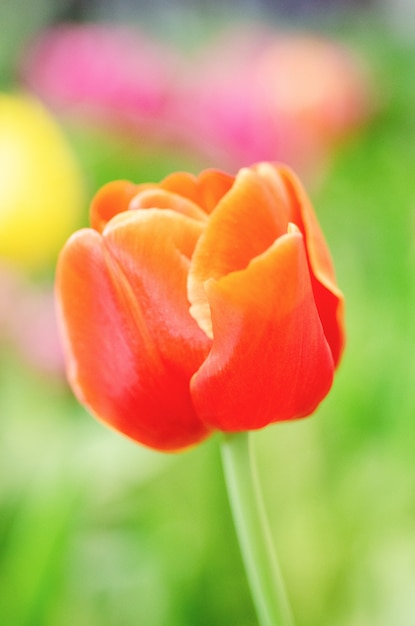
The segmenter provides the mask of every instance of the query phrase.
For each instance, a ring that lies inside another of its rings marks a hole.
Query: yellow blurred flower
[[[53,262],[63,242],[79,223],[84,197],[83,183],[80,170],[60,128],[54,119],[38,101],[27,95],[4,94],[0,95],[0,258],[26,269],[38,269]]]

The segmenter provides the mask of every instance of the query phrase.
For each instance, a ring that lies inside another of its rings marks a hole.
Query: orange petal
[[[128,181],[118,180],[106,184],[96,193],[92,201],[90,209],[90,221],[91,227],[101,233],[109,220],[119,213],[129,210],[129,206],[132,199],[141,189],[154,188],[154,184],[137,185]]]
[[[287,231],[289,210],[283,184],[279,190],[274,183],[260,176],[254,171],[246,168],[240,171],[230,192],[225,195],[212,214],[205,230],[196,247],[189,275],[188,290],[192,316],[196,319],[203,330],[211,337],[211,326],[210,311],[204,287],[205,281],[211,278],[217,279],[231,272],[245,268],[253,258],[264,252],[278,237]]]
[[[200,231],[199,223],[171,211],[149,211],[124,213],[114,218],[101,235],[90,229],[82,230],[70,239],[60,256],[57,271],[57,293],[70,381],[78,397],[96,416],[123,433],[147,446],[162,450],[180,449],[203,439],[210,432],[195,413],[189,390],[189,380],[209,351],[209,342],[189,315],[186,294],[188,259]]]
[[[239,431],[260,428],[274,421],[293,419],[310,414],[329,391],[333,377],[333,361],[314,302],[303,239],[299,232],[292,232],[279,238],[271,248],[251,263],[247,269],[232,273],[218,281],[210,280],[206,287],[212,314],[214,343],[209,356],[192,379],[191,388],[195,406],[199,416],[211,426],[226,431]]]
[[[112,217],[121,212],[128,210],[130,201],[137,192],[137,186],[132,183],[127,181],[119,180],[104,185],[95,195],[91,203],[90,212],[90,221],[91,227],[101,233],[106,224]]]
[[[335,365],[339,363],[345,342],[344,302],[343,294],[337,287],[334,268],[330,252],[312,206],[300,182],[294,174],[287,168],[278,168],[280,173],[284,180],[291,197],[291,220],[298,226],[304,235],[312,279],[312,284],[317,307],[327,340],[331,348]]]
[[[221,199],[230,189],[234,181],[233,177],[220,171],[214,170],[205,170],[197,177],[187,173],[183,172],[174,173],[165,178],[160,184],[161,188],[174,192],[191,200],[200,207],[207,213],[211,213]]]

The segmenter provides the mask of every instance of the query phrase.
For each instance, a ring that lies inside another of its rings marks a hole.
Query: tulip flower
[[[99,191],[91,205],[91,228],[80,230],[70,238],[60,255],[57,271],[57,298],[70,382],[79,400],[97,417],[133,439],[158,450],[176,450],[197,443],[214,431],[237,432],[261,428],[270,423],[303,417],[313,412],[329,391],[343,347],[343,299],[335,280],[330,254],[311,205],[299,181],[288,168],[266,163],[243,169],[234,177],[214,170],[203,171],[197,178],[185,173],[172,174],[158,184],[135,185],[124,181],[111,182]]]
[[[249,447],[248,432],[271,423],[308,416],[328,394],[344,345],[343,297],[336,284],[331,257],[310,202],[296,176],[285,167],[265,162],[240,170],[235,177],[210,169],[195,177],[186,173],[172,174],[158,184],[109,183],[98,192],[91,205],[91,227],[78,231],[68,240],[59,257],[56,280],[57,301],[69,379],[77,398],[98,418],[142,444],[163,451],[180,449],[198,443],[215,430],[221,430],[224,471],[236,528],[260,626],[292,626],[291,613],[274,554]]]

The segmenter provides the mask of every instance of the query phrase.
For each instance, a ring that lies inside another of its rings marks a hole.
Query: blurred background
[[[198,170],[212,166],[232,172],[263,158],[289,163],[305,182],[332,251],[340,285],[347,297],[348,346],[332,391],[313,417],[298,422],[275,425],[255,434],[255,447],[269,516],[297,626],[408,626],[415,622],[415,401],[414,389],[415,233],[415,9],[411,0],[229,0],[225,1],[131,0],[1,0],[0,17],[0,623],[9,626],[182,626],[257,625],[230,517],[221,468],[218,436],[181,455],[162,455],[140,447],[96,423],[74,400],[65,380],[53,306],[53,275],[58,250],[72,231],[88,223],[88,204],[97,187],[110,180],[157,181],[175,169]]]

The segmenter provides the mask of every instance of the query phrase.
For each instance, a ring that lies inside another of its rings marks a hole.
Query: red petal
[[[57,272],[57,290],[61,323],[65,340],[70,380],[78,397],[96,416],[130,437],[150,447],[162,450],[179,449],[202,440],[209,432],[196,415],[189,392],[189,379],[205,357],[209,347],[209,341],[189,315],[186,294],[188,259],[200,231],[199,223],[169,211],[149,211],[124,213],[113,219],[102,236],[93,230],[83,230],[70,239],[60,256]]]
[[[271,422],[296,418],[310,414],[329,391],[333,377],[333,361],[315,305],[302,236],[297,232],[280,237],[271,248],[251,263],[247,269],[230,274],[218,281],[210,281],[206,287],[212,314],[214,338],[211,353],[192,379],[191,388],[198,415],[211,426],[226,431],[238,431],[260,428]]]

